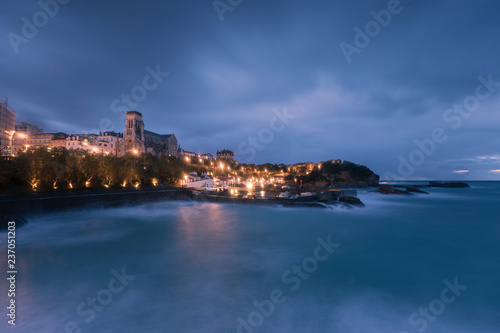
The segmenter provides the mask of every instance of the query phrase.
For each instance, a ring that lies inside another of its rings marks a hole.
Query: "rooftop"
[[[150,131],[144,130],[144,134],[163,139],[167,139],[171,137],[172,135],[173,134],[169,134],[161,135]]]

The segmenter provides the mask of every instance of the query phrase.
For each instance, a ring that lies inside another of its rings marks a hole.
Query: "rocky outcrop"
[[[430,187],[450,188],[466,188],[470,187],[467,183],[463,182],[444,182],[446,183],[436,182],[433,181],[428,183]]]
[[[341,163],[330,161],[321,163],[321,169],[315,169],[308,174],[303,180],[305,186],[309,186],[312,188],[321,188],[333,186],[344,187],[359,187],[363,188],[370,187],[375,187],[379,185],[379,176],[367,167],[362,165],[360,165],[345,161]]]
[[[377,189],[372,192],[374,192],[388,195],[389,194],[398,194],[409,195],[413,194],[411,192],[407,190],[405,191],[397,189],[395,187],[387,185],[379,185]]]
[[[307,196],[298,196],[295,200],[299,201],[300,202],[315,202],[319,201],[317,195],[311,195]]]
[[[359,198],[350,196],[342,196],[340,197],[339,198],[339,202],[345,203],[356,206],[361,207],[365,207],[365,205],[363,203]]]
[[[422,190],[418,187],[413,185],[407,185],[409,186],[405,186],[406,192],[414,193],[429,194],[428,192]]]
[[[338,200],[340,196],[340,192],[336,191],[325,191],[327,192],[322,192],[317,195],[317,199],[319,202],[323,202],[327,204],[332,204],[338,201]]]

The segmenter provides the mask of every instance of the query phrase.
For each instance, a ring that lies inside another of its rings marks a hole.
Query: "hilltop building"
[[[217,159],[227,159],[235,161],[234,160],[234,152],[230,150],[225,149],[221,151],[217,151]]]
[[[141,113],[136,111],[128,111],[126,114],[126,123],[125,130],[123,134],[123,140],[119,143],[117,152],[118,156],[122,156],[128,153],[135,154],[150,153],[156,156],[165,155],[178,157],[178,141],[174,134],[161,135],[144,129],[144,124]]]
[[[213,155],[209,154],[211,153],[207,153],[205,154],[201,154],[200,157],[201,159],[206,160],[212,160],[214,159]]]
[[[190,151],[187,151],[179,147],[178,149],[180,157],[192,157],[200,159],[200,161],[207,160],[212,160],[215,158],[210,153],[200,154],[195,153]]]

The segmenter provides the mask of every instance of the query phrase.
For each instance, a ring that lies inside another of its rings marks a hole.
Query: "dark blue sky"
[[[0,96],[7,96],[19,120],[29,121],[51,131],[74,133],[111,129],[123,132],[122,109],[135,109],[143,113],[146,129],[162,133],[175,133],[183,148],[201,153],[233,148],[239,161],[290,163],[338,158],[368,165],[378,174],[415,179],[500,179],[500,120],[498,107],[500,99],[499,1],[384,1],[220,0],[218,13],[212,0],[170,1],[91,1],[71,0],[52,15],[41,14],[42,7],[36,0],[4,0],[0,14]],[[51,12],[55,0],[41,0]],[[36,34],[28,25],[38,23]],[[158,80],[146,76],[155,71]],[[121,96],[131,95],[126,103]],[[355,27],[363,32],[356,36]]]

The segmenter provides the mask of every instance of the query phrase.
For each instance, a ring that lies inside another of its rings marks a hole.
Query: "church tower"
[[[142,118],[142,113],[135,111],[128,111],[126,114],[126,123],[125,130],[123,136],[123,141],[125,146],[124,153],[141,153],[145,152],[144,139],[144,124]]]

